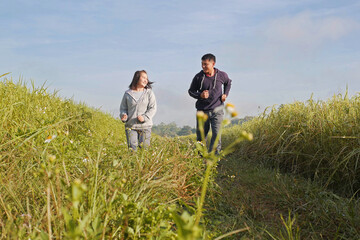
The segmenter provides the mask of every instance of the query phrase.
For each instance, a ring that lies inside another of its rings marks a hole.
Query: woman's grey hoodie
[[[130,89],[125,92],[120,106],[120,119],[126,113],[128,117],[125,123],[125,127],[128,128],[141,130],[143,129],[147,129],[151,128],[153,124],[152,119],[156,112],[156,108],[157,108],[155,96],[153,92],[150,88],[146,88],[137,102],[132,95],[132,90]],[[144,117],[144,122],[141,122],[136,118],[141,115]]]

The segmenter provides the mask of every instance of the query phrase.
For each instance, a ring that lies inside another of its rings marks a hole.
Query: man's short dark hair
[[[215,63],[216,62],[216,58],[213,54],[209,53],[207,54],[205,54],[201,59],[202,61],[207,60],[211,61],[212,59]]]

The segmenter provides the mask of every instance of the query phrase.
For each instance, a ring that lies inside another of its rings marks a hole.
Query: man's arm
[[[193,79],[189,89],[188,92],[190,96],[196,99],[199,99],[201,94],[199,87],[200,89],[200,87],[197,80],[197,79],[196,75]]]
[[[224,102],[225,102],[225,101],[229,94],[231,88],[231,84],[232,80],[230,79],[229,78],[227,74],[225,72],[224,75],[224,94],[222,94],[221,101]]]
[[[224,93],[226,96],[226,98],[229,94],[231,88],[231,84],[232,80],[230,79],[229,78],[227,74],[225,73],[224,89]]]

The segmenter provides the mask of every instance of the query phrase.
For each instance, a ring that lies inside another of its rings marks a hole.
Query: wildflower
[[[56,135],[52,135],[48,136],[44,142],[45,143],[49,143],[50,142],[58,136]]]
[[[89,162],[89,158],[87,157],[86,156],[83,160],[84,164],[85,163]]]
[[[208,115],[206,114],[202,111],[198,111],[196,115],[199,121],[200,120],[206,121],[208,119]]]
[[[227,103],[225,107],[227,108],[232,107],[230,108],[235,108],[235,105],[231,103]]]
[[[234,111],[231,113],[231,117],[235,117],[239,114],[235,111]]]
[[[21,214],[21,217],[30,219],[33,217],[29,214]]]
[[[69,135],[69,131],[67,130],[68,131],[64,131],[64,133],[67,137]]]
[[[251,133],[247,133],[246,131],[242,131],[241,133],[244,138],[249,141],[252,141],[253,139],[253,134]]]
[[[227,103],[225,107],[226,111],[232,116],[230,117],[236,117],[238,114],[235,109],[235,106],[233,104],[229,103]]]
[[[225,126],[226,126],[230,124],[232,122],[228,119],[227,119],[223,120],[224,127]]]
[[[80,179],[79,180],[78,178],[74,180],[74,184],[76,185],[80,185],[82,183]]]
[[[56,157],[55,155],[48,155],[48,160],[53,163],[55,161]]]
[[[75,142],[72,140],[70,140],[70,143],[73,144]]]

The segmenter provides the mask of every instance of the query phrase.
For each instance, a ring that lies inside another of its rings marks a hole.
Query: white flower
[[[48,136],[44,142],[45,143],[49,143],[50,142],[58,136],[56,135],[52,135]]]

